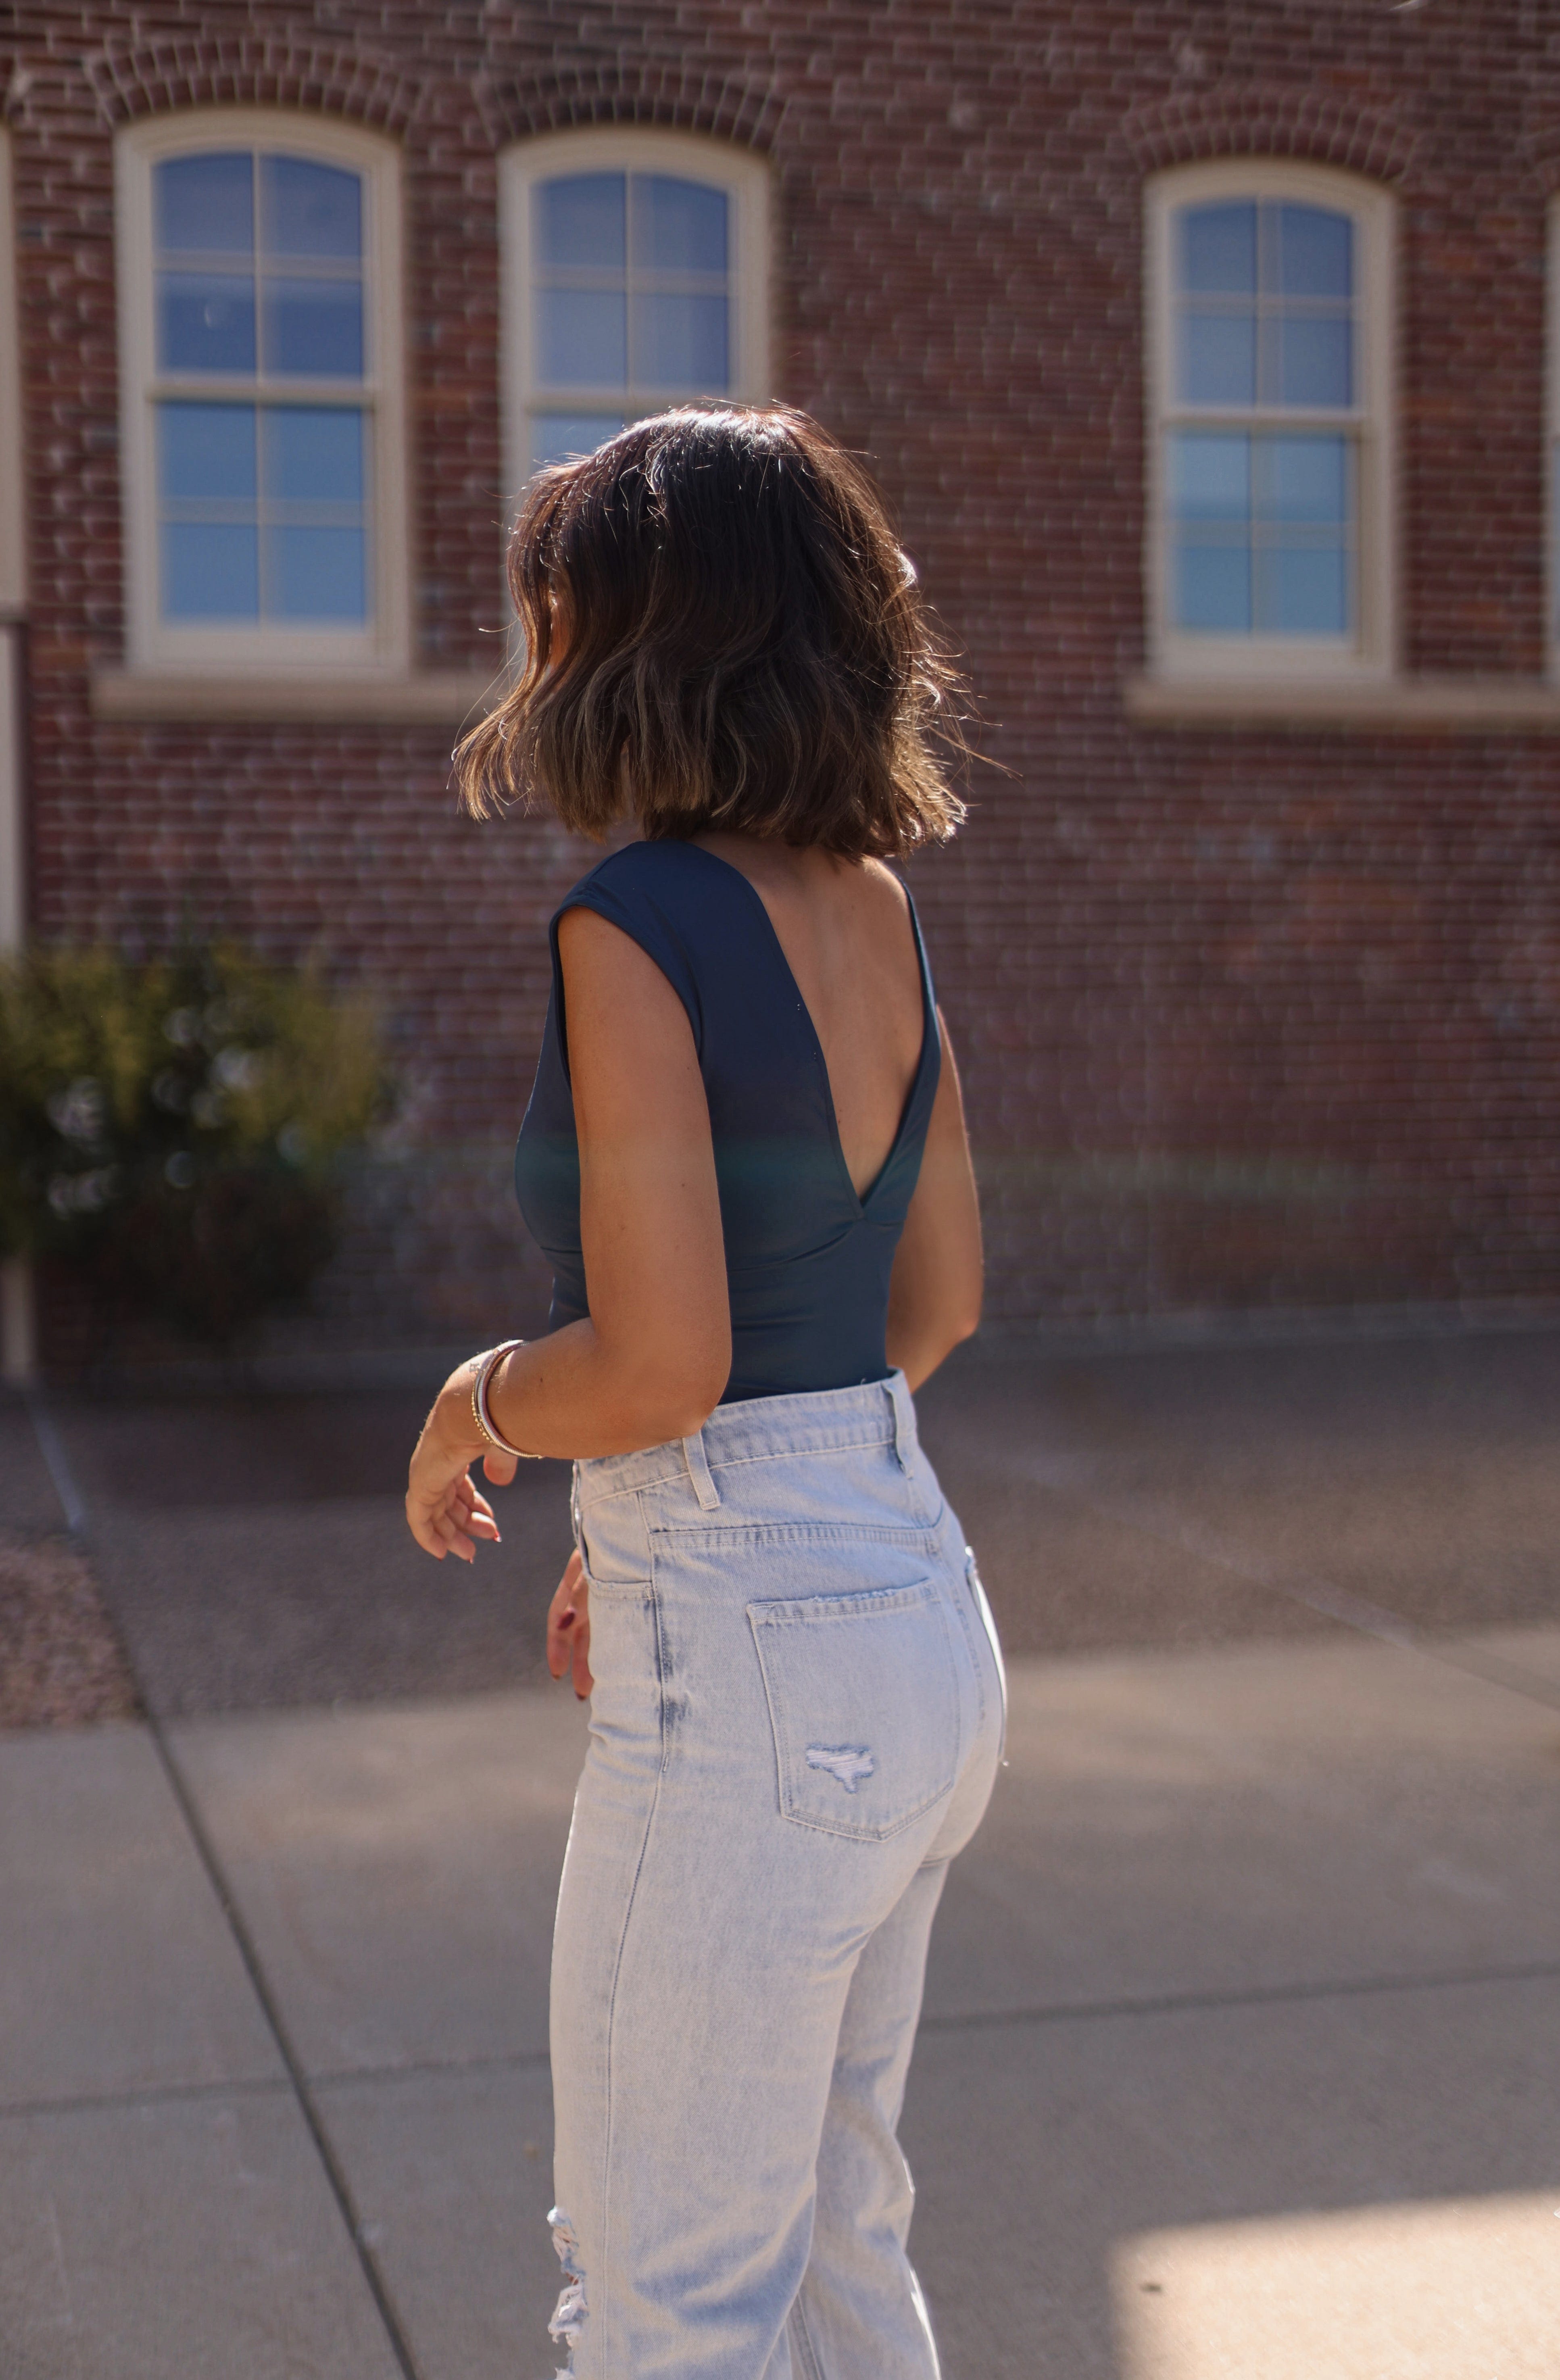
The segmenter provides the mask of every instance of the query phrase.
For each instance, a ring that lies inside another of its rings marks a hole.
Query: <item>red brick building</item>
[[[460,823],[446,790],[449,747],[502,658],[502,521],[529,463],[689,392],[784,396],[871,455],[978,697],[986,753],[967,832],[913,876],[967,1087],[986,1195],[995,1318],[1553,1295],[1560,1281],[1560,753],[1551,493],[1557,415],[1551,277],[1560,174],[1560,23],[1523,0],[1253,0],[1242,9],[1072,0],[545,6],[191,0],[159,9],[18,0],[4,119],[20,372],[0,384],[0,603],[15,743],[0,755],[4,931],[157,943],[188,917],[379,984],[415,1096],[399,1150],[369,1170],[317,1326],[336,1338],[483,1336],[536,1297],[505,1176],[545,998],[545,916],[588,855],[544,820]]]

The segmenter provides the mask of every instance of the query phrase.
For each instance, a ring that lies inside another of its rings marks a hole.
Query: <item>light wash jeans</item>
[[[1000,1756],[1005,1695],[1000,1656],[974,1563],[917,1440],[910,1391],[898,1374],[889,1383],[722,1406],[691,1439],[576,1467],[575,1520],[590,1585],[592,1701],[589,1742],[562,1880],[552,1964],[551,2045],[557,2129],[553,2230],[566,2281],[551,2326],[578,2380],[936,2380],[937,2354],[905,2244],[913,2192],[895,2135],[922,1994],[928,1934],[949,1860],[979,1823]]]

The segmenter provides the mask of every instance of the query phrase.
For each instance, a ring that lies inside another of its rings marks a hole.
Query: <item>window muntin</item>
[[[121,136],[121,315],[126,397],[132,661],[248,666],[402,662],[405,646],[394,151],[357,128],[234,110],[154,123]]]
[[[544,464],[590,451],[631,421],[681,402],[722,396],[747,401],[764,395],[765,174],[762,164],[708,143],[662,134],[579,132],[523,144],[506,159],[506,294],[510,328],[512,476],[517,484]]]
[[[1183,634],[1348,636],[1356,620],[1357,479],[1350,418],[1354,409],[1354,225],[1345,212],[1291,200],[1247,199],[1181,207],[1174,213],[1174,401],[1178,419],[1204,416],[1201,425],[1169,430],[1167,488],[1171,542],[1169,624]],[[1291,416],[1339,418],[1339,428],[1287,426]]]
[[[531,418],[529,468],[591,449],[659,401],[727,395],[731,385],[729,261],[731,199],[721,187],[667,174],[596,172],[558,176],[536,185],[532,212],[533,348],[538,404]],[[612,411],[585,407],[595,391],[622,397]]]
[[[1388,200],[1368,186],[1325,169],[1268,166],[1242,164],[1181,169],[1151,186],[1155,431],[1151,550],[1155,644],[1161,664],[1182,670],[1383,666],[1389,643]]]
[[[198,152],[158,161],[152,173],[160,614],[163,622],[369,624],[372,606],[365,457],[370,429],[369,406],[345,400],[364,382],[363,176],[330,162],[260,149]],[[333,383],[333,405],[299,402],[299,384]]]

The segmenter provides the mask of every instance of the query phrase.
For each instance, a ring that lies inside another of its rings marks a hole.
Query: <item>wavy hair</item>
[[[866,471],[804,413],[776,407],[683,408],[632,425],[586,459],[540,471],[530,485],[508,550],[508,579],[525,645],[525,664],[511,692],[456,749],[462,806],[479,818],[512,801],[545,801],[568,826],[598,840],[628,812],[647,837],[687,837],[709,829],[729,829],[853,856],[901,857],[951,836],[965,812],[942,763],[965,758],[957,678]]]

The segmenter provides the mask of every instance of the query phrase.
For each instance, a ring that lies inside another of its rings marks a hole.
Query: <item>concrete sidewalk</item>
[[[956,2380],[1554,2380],[1560,2268],[1555,2113],[1560,2102],[1560,1718],[1551,1706],[1423,1655],[1358,1642],[1020,1662],[1013,1678],[1010,1761],[985,1831],[955,1872],[940,1923],[905,2130],[921,2192],[913,2242]],[[9,2380],[541,2380],[556,2273],[548,2240],[547,1931],[584,1721],[568,1699],[523,1689],[448,1703],[193,1720],[169,1730],[173,1780],[143,1726],[0,1738],[0,2369]],[[1454,1644],[1560,1679],[1560,1631]]]
[[[1009,1769],[944,1900],[905,2124],[920,2192],[913,2240],[953,2380],[1547,2380],[1560,2372],[1560,1632],[1555,1577],[1560,1341],[956,1369],[924,1402],[926,1431],[1015,1642]],[[0,2380],[538,2380],[552,2370],[545,1987],[549,1920],[585,1720],[566,1694],[533,1685],[535,1621],[558,1553],[557,1479],[540,1467],[505,1519],[511,1566],[453,1576],[405,1560],[387,1465],[389,1407],[326,1444],[316,1410],[61,1408],[57,1427],[90,1509],[94,1553],[156,1721],[0,1736]],[[0,1519],[57,1528],[48,1474],[16,1409],[0,1416]]]

